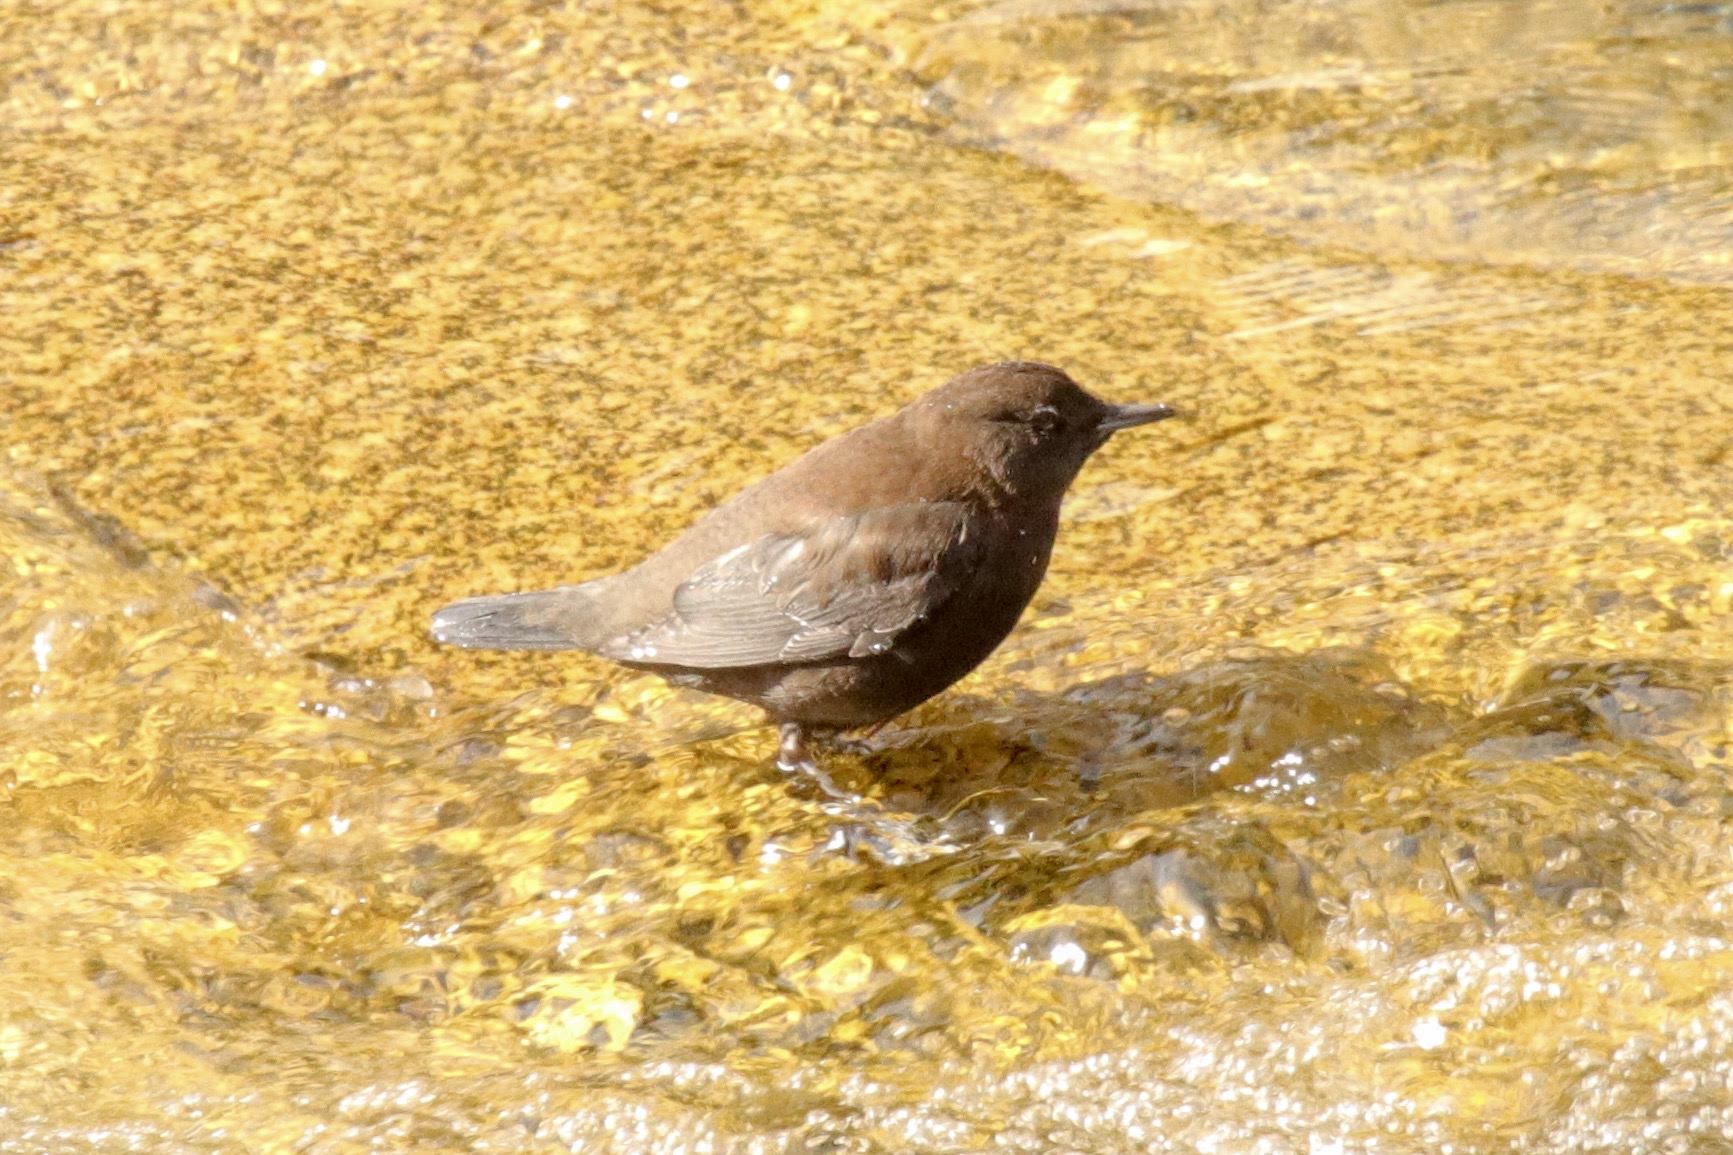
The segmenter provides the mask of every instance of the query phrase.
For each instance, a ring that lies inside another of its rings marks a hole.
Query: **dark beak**
[[[1127,405],[1109,406],[1106,413],[1097,425],[1098,430],[1104,438],[1112,433],[1135,426],[1164,420],[1175,416],[1175,410],[1170,406],[1163,404],[1135,404]]]

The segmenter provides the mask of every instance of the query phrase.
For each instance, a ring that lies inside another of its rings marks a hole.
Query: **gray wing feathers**
[[[632,662],[704,668],[727,668],[867,656],[889,650],[899,636],[948,598],[970,569],[965,510],[952,502],[891,507],[831,520],[808,534],[766,536],[717,557],[699,569],[675,591],[670,614],[602,648],[604,655]]]

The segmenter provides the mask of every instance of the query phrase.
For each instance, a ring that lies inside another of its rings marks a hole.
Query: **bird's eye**
[[[1039,436],[1045,437],[1057,432],[1061,426],[1061,420],[1056,410],[1046,406],[1042,406],[1034,411],[1028,418],[1028,423]]]

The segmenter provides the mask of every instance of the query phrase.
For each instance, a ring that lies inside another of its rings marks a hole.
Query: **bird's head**
[[[1119,430],[1172,417],[1175,410],[1163,404],[1111,405],[1091,395],[1058,368],[1038,362],[1002,362],[967,371],[917,400],[907,412],[929,454],[962,457],[985,471],[995,485],[1012,497],[1057,499],[1072,482],[1090,455]]]

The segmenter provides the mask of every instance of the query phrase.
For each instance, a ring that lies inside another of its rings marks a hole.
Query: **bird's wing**
[[[901,634],[927,616],[957,589],[978,561],[979,539],[970,533],[965,508],[954,502],[895,505],[828,520],[805,533],[767,535],[719,556],[699,568],[675,591],[671,613],[601,648],[603,655],[636,663],[716,669],[866,656],[886,652]]]

